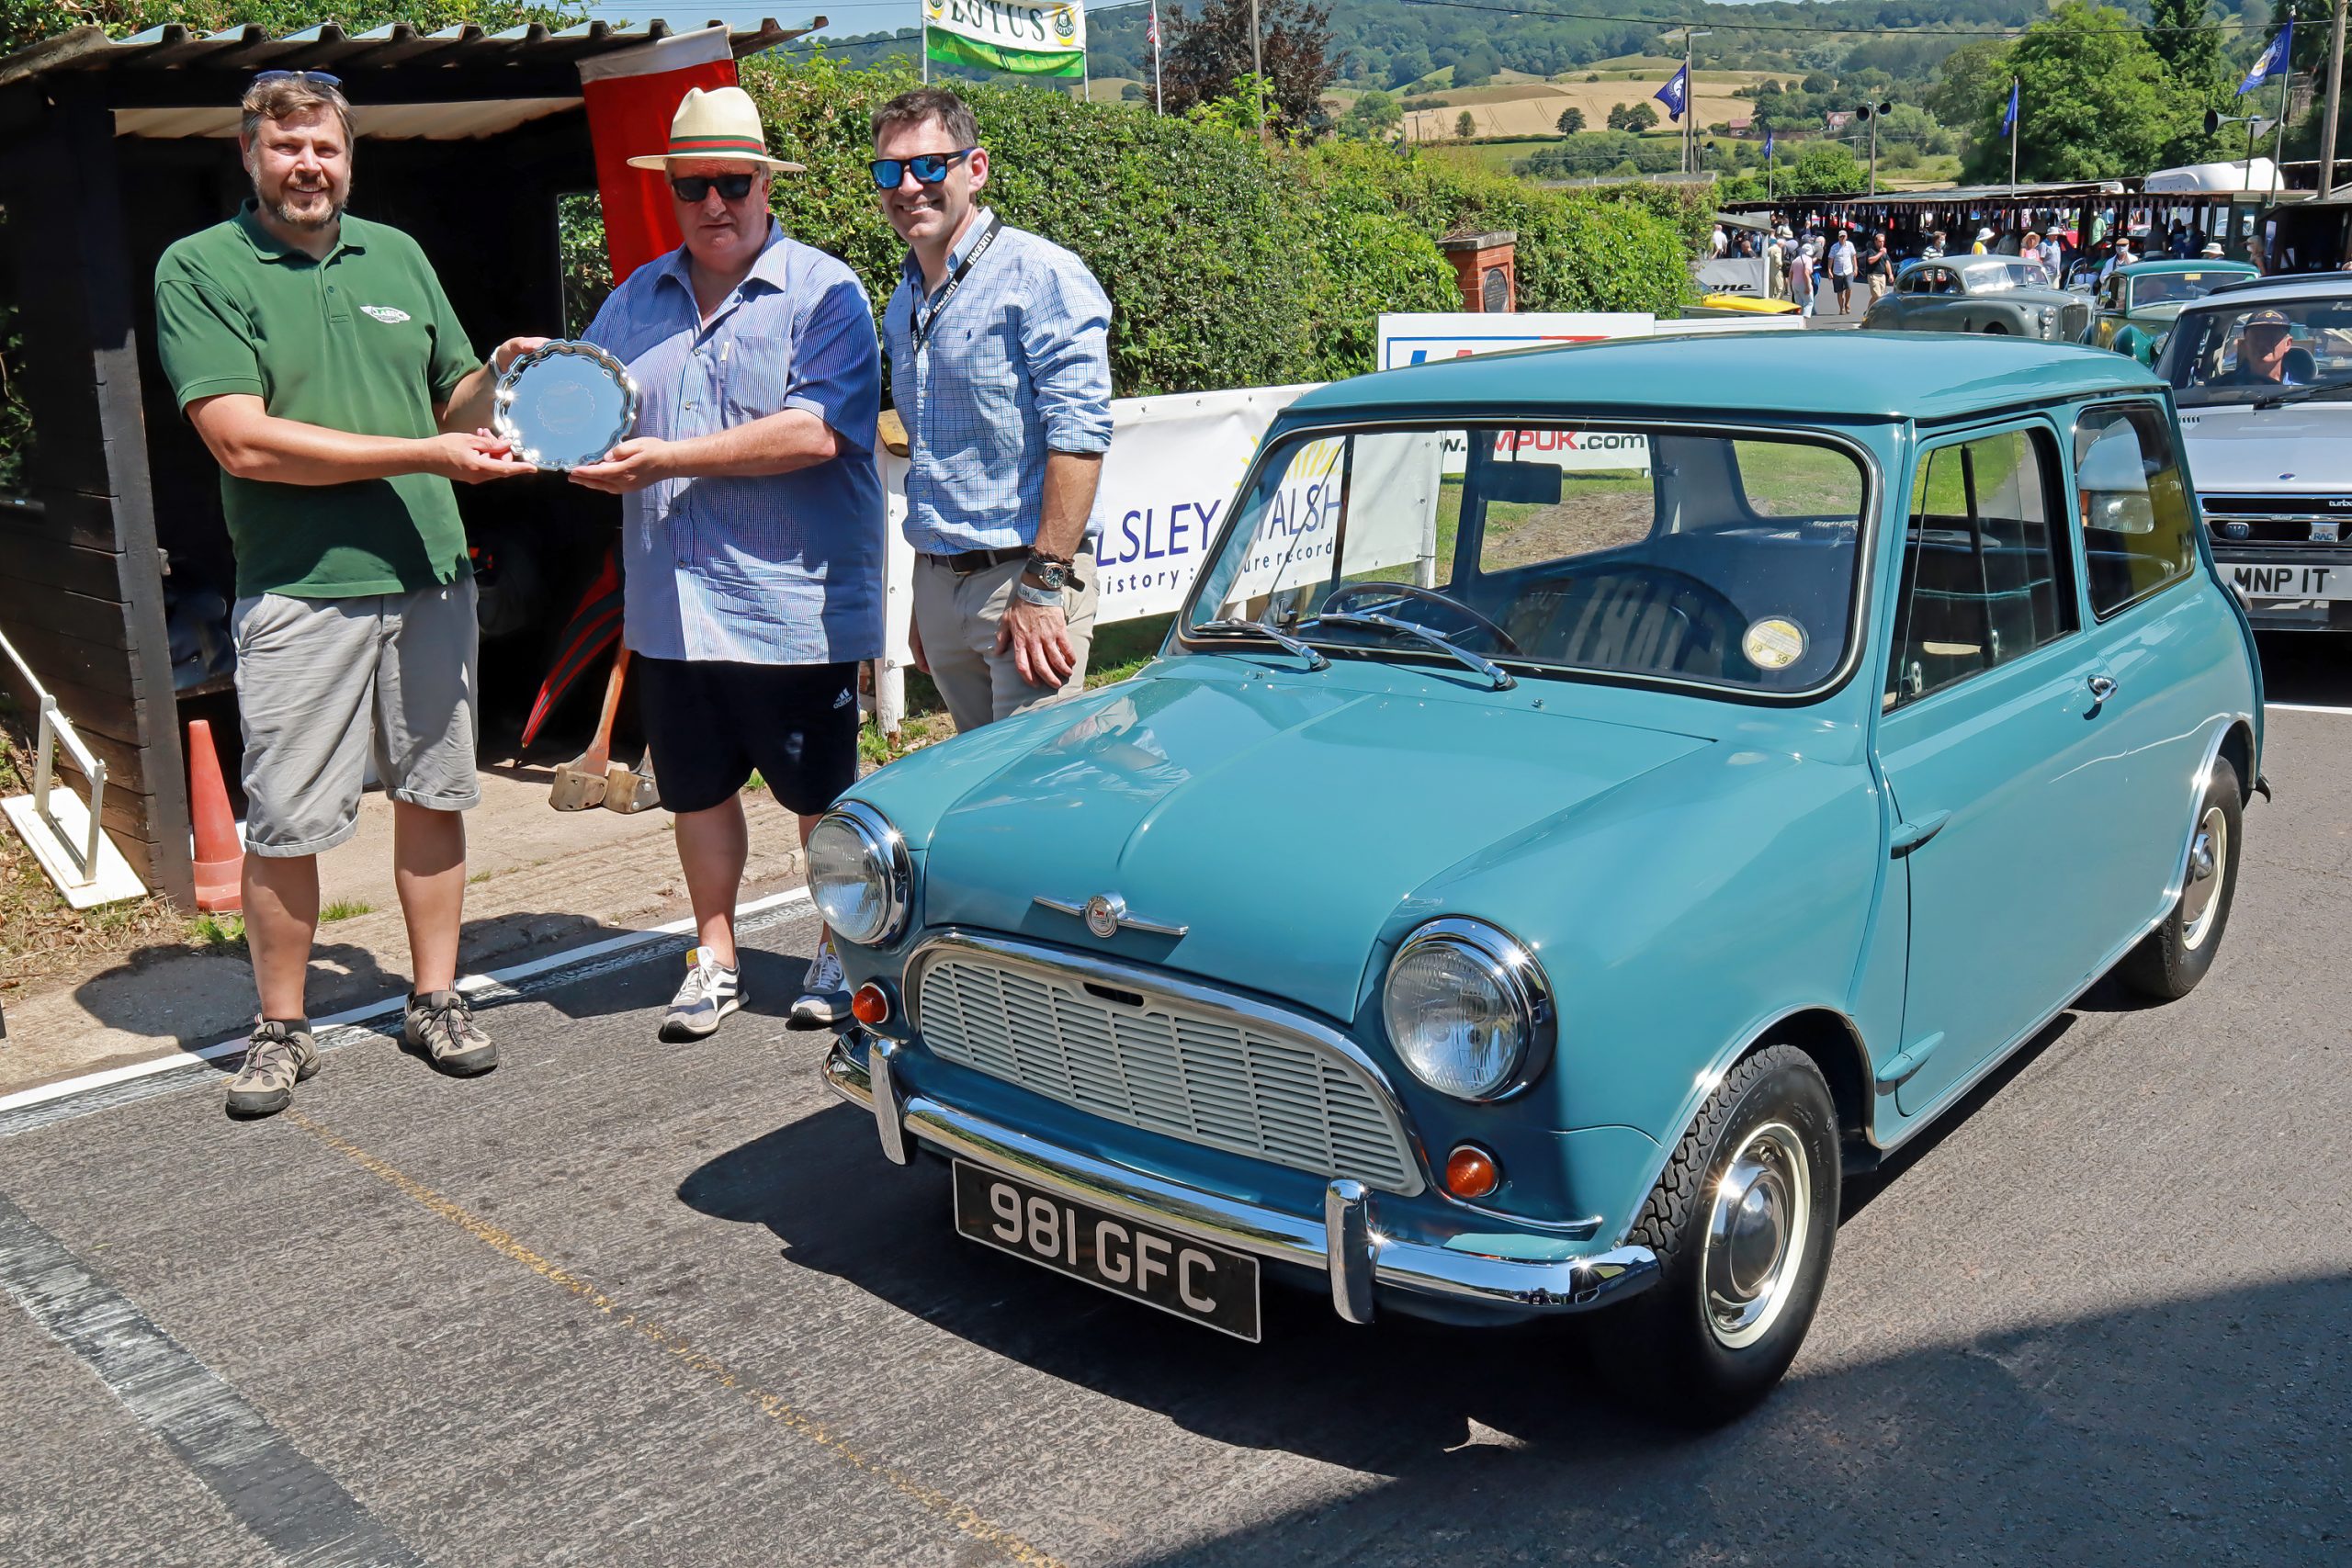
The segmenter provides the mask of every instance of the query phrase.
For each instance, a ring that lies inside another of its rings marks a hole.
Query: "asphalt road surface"
[[[943,1169],[886,1166],[869,1122],[817,1086],[815,1044],[777,1026],[812,935],[803,904],[755,934],[748,980],[760,1010],[692,1049],[652,1042],[679,945],[519,993],[487,1011],[504,1065],[482,1081],[445,1081],[377,1033],[347,1029],[288,1114],[245,1126],[223,1119],[218,1072],[203,1067],[0,1119],[0,1562],[15,1564],[2330,1564],[2352,1562],[2352,1061],[2346,1002],[2352,891],[2352,713],[2273,711],[2267,767],[2278,801],[2252,807],[2238,899],[2217,968],[2190,999],[2142,1010],[2098,989],[1888,1173],[1852,1184],[1827,1301],[1789,1383],[1744,1424],[1696,1438],[1596,1396],[1575,1334],[1341,1325],[1320,1299],[1270,1293],[1264,1345],[1238,1344],[955,1238]],[[2275,649],[2274,700],[2352,705],[2352,649]]]

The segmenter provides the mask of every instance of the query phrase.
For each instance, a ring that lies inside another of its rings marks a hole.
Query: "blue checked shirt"
[[[769,243],[739,288],[703,323],[692,292],[685,249],[639,268],[609,297],[584,336],[627,364],[641,390],[637,434],[676,440],[716,432],[794,408],[816,415],[836,433],[842,449],[835,458],[779,476],[666,479],[623,498],[626,640],[632,651],[658,658],[773,665],[841,662],[883,655],[886,509],[873,459],[881,372],[869,299],[845,265],[772,227]]]
[[[886,308],[883,331],[891,359],[893,400],[909,431],[911,466],[907,486],[906,535],[916,551],[932,554],[1023,547],[1034,543],[1040,519],[1046,454],[1107,452],[1112,438],[1111,384],[1107,348],[1111,303],[1085,264],[1072,253],[1024,231],[1004,226],[956,292],[918,356],[912,349],[911,315],[923,287],[920,266],[910,254],[902,263],[902,279]],[[992,215],[982,209],[947,260],[950,277],[988,226]],[[1099,499],[1087,536],[1099,537],[1103,521]]]

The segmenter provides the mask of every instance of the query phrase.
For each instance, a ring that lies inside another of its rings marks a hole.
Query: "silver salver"
[[[555,340],[514,359],[494,390],[493,432],[513,445],[514,457],[545,469],[563,471],[599,460],[633,430],[639,405],[639,388],[624,366],[603,349],[582,341]]]

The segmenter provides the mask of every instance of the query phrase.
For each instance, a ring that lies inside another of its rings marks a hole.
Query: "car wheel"
[[[2236,773],[2228,759],[2215,758],[2199,809],[2181,893],[2162,921],[2118,966],[2117,975],[2131,989],[2165,1001],[2184,997],[2199,984],[2211,965],[2226,925],[2234,889],[2242,840],[2243,805]]]
[[[1595,1367],[1629,1398],[1679,1423],[1709,1426],[1740,1415],[1770,1393],[1792,1361],[1814,1316],[1831,1260],[1841,1190],[1840,1141],[1834,1102],[1818,1067],[1794,1046],[1772,1045],[1742,1059],[1710,1096],[1670,1157],[1626,1239],[1657,1254],[1661,1276],[1649,1289],[1593,1318],[1600,1352]]]

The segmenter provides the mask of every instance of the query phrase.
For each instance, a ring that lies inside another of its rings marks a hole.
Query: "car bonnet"
[[[1344,1021],[1353,1016],[1367,959],[1403,900],[1450,866],[1500,839],[1709,744],[1702,738],[1495,703],[1445,677],[1347,664],[1311,678],[1254,671],[1222,659],[1106,691],[1053,711],[1067,717],[946,807],[925,851],[923,919],[1004,931],[1127,956],[1293,1000]],[[1117,893],[1136,919],[1187,929],[1181,939],[1135,931],[1099,941],[1076,919],[1035,904],[1038,895],[1075,906],[1096,893]]]

